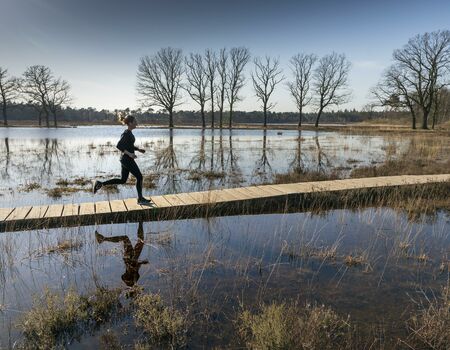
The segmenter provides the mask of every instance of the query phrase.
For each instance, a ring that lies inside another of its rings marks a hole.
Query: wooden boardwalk
[[[0,208],[0,231],[15,231],[78,225],[89,225],[103,223],[184,218],[246,214],[285,210],[289,207],[306,210],[312,209],[314,200],[317,210],[317,203],[321,203],[325,206],[338,198],[343,205],[356,205],[360,202],[373,197],[374,193],[383,193],[409,187],[420,188],[441,183],[450,183],[450,173],[439,175],[410,175],[339,180],[255,186],[197,192],[152,196],[153,206],[139,206],[135,199],[116,200],[62,205],[27,206],[14,208]],[[449,191],[450,186],[444,189]]]

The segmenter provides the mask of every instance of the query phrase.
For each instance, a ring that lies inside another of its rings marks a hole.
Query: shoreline
[[[413,130],[409,126],[384,124],[370,124],[366,122],[364,123],[357,123],[343,124],[339,123],[333,124],[323,124],[316,128],[313,124],[305,124],[300,128],[295,124],[288,124],[276,123],[270,124],[265,128],[261,125],[250,123],[238,123],[234,124],[231,130],[287,130],[310,131],[323,131],[334,132],[357,133],[365,133],[369,134],[378,133],[418,134],[441,134],[450,136],[450,129],[446,128],[440,128],[424,130],[425,129],[417,129]],[[118,126],[121,124],[112,122],[96,123],[74,123],[61,121],[56,129],[73,128],[91,126]],[[22,121],[6,125],[0,125],[0,128],[32,128],[55,129],[55,127],[38,126],[34,121]],[[141,123],[140,128],[163,129],[169,129],[168,125],[160,124],[155,124]],[[172,130],[181,129],[202,129],[201,125],[183,124],[173,126]],[[213,129],[209,125],[204,130],[220,130],[219,126]],[[227,125],[221,130],[230,130]]]

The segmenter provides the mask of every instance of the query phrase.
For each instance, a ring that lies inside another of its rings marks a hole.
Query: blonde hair
[[[118,119],[123,125],[127,125],[135,120],[135,117],[131,115],[127,115],[123,113],[119,112],[118,115]]]

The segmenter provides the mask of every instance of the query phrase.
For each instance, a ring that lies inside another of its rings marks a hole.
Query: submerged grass
[[[239,333],[246,344],[247,348],[254,349],[297,349],[301,350],[312,349],[352,349],[352,337],[353,331],[348,318],[343,318],[334,312],[331,308],[321,305],[315,305],[307,304],[302,307],[295,303],[289,304],[285,303],[277,304],[262,305],[259,311],[254,313],[248,310],[243,310],[240,314],[237,323]]]
[[[84,296],[71,289],[63,296],[60,295],[47,289],[42,297],[34,299],[32,308],[24,314],[19,323],[19,327],[22,331],[25,337],[25,341],[22,345],[22,349],[52,349],[63,343],[70,342],[71,340],[80,336],[86,326],[93,327],[97,326],[108,320],[112,315],[114,311],[120,308],[119,294],[119,290],[110,290],[99,288],[91,296]]]
[[[147,338],[147,343],[152,344],[165,344],[174,347],[181,347],[185,345],[187,340],[188,321],[187,314],[181,312],[171,307],[164,305],[160,296],[156,294],[139,294],[135,300],[135,306],[134,317],[136,325],[142,328],[146,334]],[[139,346],[146,346],[144,343]]]
[[[426,349],[448,350],[450,346],[450,285],[442,289],[442,296],[438,299],[432,300],[428,300],[428,306],[423,308],[418,315],[414,315],[409,321],[408,324],[411,334],[405,343],[409,345],[411,348]]]

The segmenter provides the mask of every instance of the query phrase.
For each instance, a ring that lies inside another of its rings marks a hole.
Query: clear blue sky
[[[71,83],[75,107],[115,108],[138,107],[136,91],[136,72],[140,57],[154,54],[159,48],[169,46],[183,49],[184,53],[203,52],[205,48],[218,49],[222,47],[247,46],[254,56],[272,55],[280,58],[286,77],[291,77],[287,65],[290,57],[300,51],[322,55],[332,52],[345,53],[353,65],[349,81],[353,96],[352,101],[341,108],[360,108],[369,101],[368,91],[378,80],[382,71],[390,64],[392,51],[404,45],[409,38],[417,34],[450,27],[450,1],[436,0],[323,1],[283,0],[230,0],[226,1],[202,0],[145,0],[0,0],[0,66],[7,68],[13,75],[21,75],[27,66],[37,64],[47,65],[57,74]],[[295,107],[284,85],[280,85],[272,98],[277,102],[276,111],[294,111]],[[252,88],[249,74],[247,74],[247,85],[243,92],[244,100],[237,105],[237,109],[246,110],[260,109]],[[198,109],[186,95],[181,109]]]

